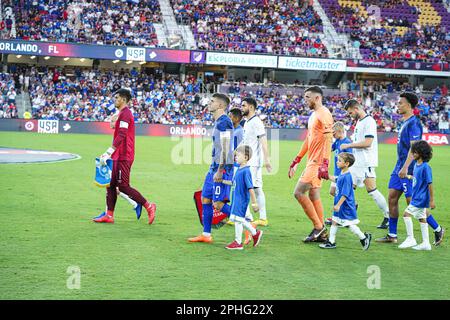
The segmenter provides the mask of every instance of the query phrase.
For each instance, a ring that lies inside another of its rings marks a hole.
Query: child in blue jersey
[[[432,180],[432,170],[428,163],[432,157],[432,147],[425,141],[421,140],[414,143],[411,147],[411,152],[416,162],[414,167],[413,176],[408,176],[408,178],[412,178],[412,198],[410,203],[406,209],[404,215],[404,219],[406,227],[407,237],[403,243],[398,247],[402,249],[411,247],[416,250],[431,250],[431,244],[430,246],[427,218],[427,212],[428,208],[434,209],[435,205],[433,193]],[[419,220],[420,224],[423,241],[418,246],[413,234],[413,227],[412,216]]]
[[[341,169],[337,165],[338,159],[338,155],[342,152],[340,148],[342,144],[349,144],[353,142],[346,136],[344,124],[338,120],[333,126],[333,138],[335,139],[332,145],[332,151],[334,154],[334,176],[338,177],[341,173]],[[336,185],[333,181],[330,186],[330,190],[329,191],[331,196],[335,197]],[[325,222],[325,224],[330,225],[332,224],[332,218],[328,218]],[[345,150],[349,153],[352,153],[352,148]]]
[[[334,176],[330,177],[330,181],[336,182],[336,192],[334,202],[334,211],[332,220],[332,224],[328,241],[318,246],[324,249],[332,249],[336,248],[336,234],[338,229],[338,225],[349,228],[352,232],[359,237],[363,250],[367,250],[369,248],[371,240],[371,234],[363,233],[357,225],[359,222],[357,216],[353,185],[352,177],[349,168],[355,163],[355,158],[352,153],[343,152],[339,154],[337,165],[341,171],[340,176],[336,177]]]
[[[230,220],[234,222],[235,230],[235,241],[226,246],[226,249],[233,250],[243,250],[242,238],[243,228],[245,227],[252,235],[254,244],[252,246],[257,246],[261,239],[263,232],[253,227],[251,223],[245,219],[246,212],[250,201],[252,207],[255,212],[259,211],[253,186],[250,168],[247,164],[252,155],[252,151],[249,145],[240,145],[235,152],[235,157],[236,161],[240,166],[233,179],[234,191],[233,191]]]

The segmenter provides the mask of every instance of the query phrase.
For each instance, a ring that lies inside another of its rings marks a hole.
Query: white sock
[[[349,228],[351,232],[358,236],[360,240],[362,240],[366,238],[366,236],[364,234],[357,225],[350,225]]]
[[[334,244],[335,242],[337,232],[338,228],[338,226],[336,225],[332,225],[330,229],[329,242]]]
[[[379,190],[375,189],[375,190],[368,193],[373,199],[377,205],[383,213],[385,218],[389,218],[389,210],[387,202],[385,198],[381,193]]]
[[[245,218],[250,221],[254,221],[253,216],[251,212],[249,207],[247,207],[247,209],[246,213]]]
[[[235,222],[235,241],[239,244],[243,243],[242,242],[243,225],[242,222],[236,221]]]
[[[119,195],[130,203],[133,207],[134,208],[138,207],[137,206],[137,202],[132,199],[126,194],[122,192],[119,192]]]
[[[264,191],[263,192],[262,187],[260,187],[254,189],[257,202],[259,209],[259,218],[265,220],[267,220],[266,209],[266,203]]]
[[[244,219],[243,223],[242,221],[244,227],[251,232],[252,235],[255,236],[257,232],[257,230],[253,227],[251,223]]]
[[[421,231],[422,233],[423,243],[429,244],[429,236],[428,223],[420,223]]]
[[[410,217],[403,217],[406,227],[406,228],[407,237],[414,237],[413,229],[413,225],[412,218]]]

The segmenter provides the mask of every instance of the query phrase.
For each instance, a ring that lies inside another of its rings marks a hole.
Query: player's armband
[[[128,129],[129,125],[129,123],[124,121],[120,121],[119,126],[119,128],[123,128]]]

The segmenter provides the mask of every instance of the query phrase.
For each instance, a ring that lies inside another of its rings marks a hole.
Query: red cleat
[[[254,244],[253,245],[254,247],[258,246],[261,240],[263,232],[262,230],[257,230],[257,233],[253,236],[253,240]]]
[[[98,218],[94,218],[93,221],[97,223],[114,223],[114,218],[112,216],[106,215],[104,215]]]
[[[155,203],[151,203],[149,207],[147,208],[146,209],[148,213],[148,216],[149,220],[148,224],[152,224],[155,218],[156,209],[156,205]]]
[[[233,250],[243,250],[243,245],[241,244],[239,244],[235,241],[231,243],[225,247],[226,249]]]

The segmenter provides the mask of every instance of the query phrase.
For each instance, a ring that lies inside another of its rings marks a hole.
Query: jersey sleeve
[[[365,133],[365,138],[374,138],[377,134],[377,126],[375,120],[372,118],[371,117],[369,122],[368,120],[367,123]]]
[[[431,184],[432,182],[432,170],[430,166],[428,164],[425,171],[425,179],[427,183],[427,184]]]
[[[118,118],[116,122],[116,129],[118,134],[117,135],[113,142],[113,146],[117,149],[120,146],[127,136],[128,129],[130,125],[132,120],[131,116],[131,112],[122,112],[124,113],[120,113]]]
[[[250,170],[245,170],[244,173],[244,180],[247,191],[249,189],[253,189],[254,187],[253,188],[252,178]]]
[[[351,193],[353,190],[353,184],[352,179],[350,174],[347,174],[344,179],[343,179],[341,188],[340,189],[340,196],[344,196],[348,199],[350,197]]]
[[[324,111],[318,114],[318,119],[322,125],[321,127],[323,135],[324,134],[332,133],[333,119],[331,115]]]
[[[258,121],[256,126],[255,127],[255,131],[257,138],[260,138],[266,135],[266,133],[263,122],[261,121],[262,120]]]
[[[337,147],[337,140],[335,140],[332,145],[332,151],[335,151]]]
[[[421,140],[422,136],[422,128],[420,124],[418,121],[414,121],[409,127],[408,133],[409,139],[410,141],[414,141]]]

